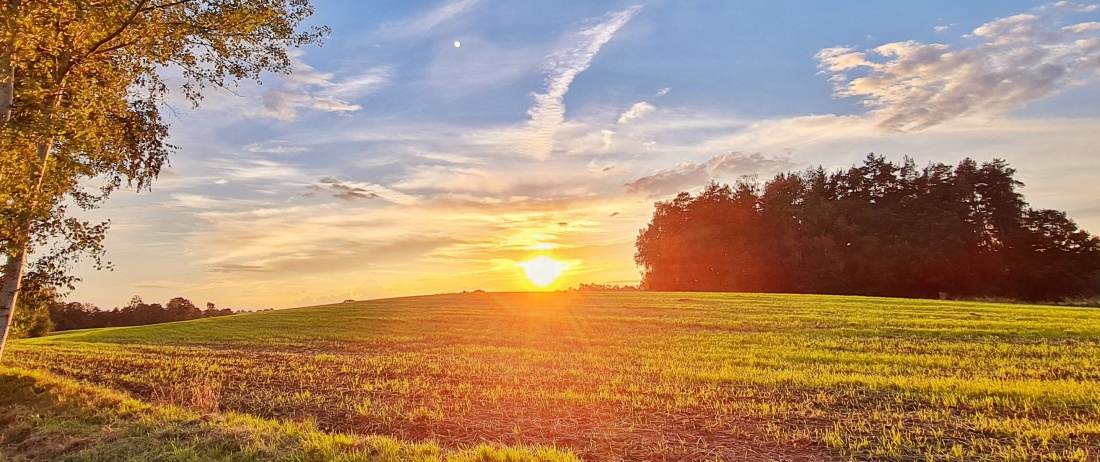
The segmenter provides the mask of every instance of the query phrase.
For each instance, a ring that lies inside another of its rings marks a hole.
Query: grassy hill
[[[0,455],[10,458],[33,451],[26,438],[50,442],[54,449],[36,454],[47,459],[111,460],[110,448],[88,442],[116,437],[163,460],[264,460],[287,456],[288,460],[569,460],[574,456],[587,460],[849,460],[1096,460],[1100,455],[1100,310],[898,299],[788,295],[672,293],[557,293],[549,294],[458,294],[358,302],[151,326],[80,331],[12,343],[0,376],[1,425]]]

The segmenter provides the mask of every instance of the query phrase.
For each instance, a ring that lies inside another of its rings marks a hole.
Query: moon
[[[453,43],[454,48],[460,48],[461,46],[461,42],[456,40]]]

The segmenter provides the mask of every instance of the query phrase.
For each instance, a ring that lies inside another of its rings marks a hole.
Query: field
[[[608,293],[455,294],[349,303],[143,327],[81,331],[12,343],[0,373],[0,458],[14,459],[115,460],[122,446],[135,461],[154,453],[159,460],[406,460],[986,460],[1098,460],[1100,456],[1100,309],[872,298],[787,295],[622,292]]]

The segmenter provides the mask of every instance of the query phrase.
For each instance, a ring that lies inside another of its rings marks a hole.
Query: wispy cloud
[[[284,77],[282,87],[266,90],[262,95],[263,107],[260,115],[286,121],[296,120],[300,109],[309,108],[325,112],[347,113],[361,110],[362,106],[349,101],[360,98],[377,90],[388,82],[393,73],[393,68],[389,66],[380,66],[371,68],[359,74],[338,80],[333,73],[320,72],[302,61],[300,53],[292,56],[293,73]]]
[[[349,202],[355,202],[361,200],[372,200],[377,199],[399,204],[412,204],[418,202],[417,198],[377,184],[342,180],[332,177],[326,177],[319,181],[320,185],[316,184],[310,185],[310,189],[316,192],[325,191],[331,193],[333,198]]]
[[[485,2],[482,0],[453,0],[444,3],[436,8],[414,17],[408,19],[386,23],[381,26],[380,30],[384,35],[398,37],[420,36],[429,34],[441,25],[453,19],[474,9]]]
[[[816,55],[823,72],[831,73],[836,96],[860,98],[882,128],[895,131],[921,130],[961,116],[998,116],[1087,81],[1096,81],[1095,71],[1100,70],[1100,32],[1090,22],[1061,26],[1064,17],[1071,14],[1096,10],[1098,5],[1085,5],[1064,1],[1039,7],[1028,13],[995,20],[976,28],[969,37],[980,42],[971,48],[958,49],[942,44],[925,44],[913,41],[888,43],[866,51],[859,51],[850,47],[836,47],[823,50]],[[848,74],[854,71],[865,71],[866,75],[854,78]]]
[[[663,169],[649,175],[630,182],[624,185],[628,193],[643,194],[650,198],[659,197],[695,188],[726,175],[743,175],[776,173],[798,166],[790,157],[767,157],[760,153],[747,154],[738,152],[715,155],[704,163],[684,162],[671,169]]]
[[[636,103],[619,117],[618,122],[620,124],[624,124],[634,120],[642,118],[656,109],[653,105],[647,102],[640,102]]]
[[[565,116],[564,97],[573,81],[578,75],[589,67],[593,59],[602,47],[612,39],[616,32],[630,21],[640,10],[642,6],[634,6],[621,11],[609,14],[604,21],[590,28],[581,31],[575,36],[576,44],[547,56],[544,64],[546,93],[534,94],[535,104],[528,110],[530,135],[528,149],[533,156],[540,159],[546,159],[553,149],[555,136]]]
[[[273,140],[263,143],[251,143],[243,147],[244,152],[256,154],[272,154],[287,155],[298,154],[307,151],[307,148],[290,144],[282,140]]]
[[[270,185],[275,183],[292,184],[299,184],[309,177],[308,173],[297,167],[288,163],[263,159],[245,159],[241,158],[231,159],[215,159],[209,162],[210,166],[219,172],[221,176],[235,183],[247,183],[252,182]]]
[[[390,66],[378,66],[369,69],[359,74],[348,77],[338,81],[330,81],[323,85],[324,89],[319,93],[323,96],[338,98],[356,99],[374,92],[389,82],[395,70]]]

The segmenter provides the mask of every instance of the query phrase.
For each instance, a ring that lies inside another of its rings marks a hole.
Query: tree
[[[754,291],[919,297],[936,297],[945,292],[957,296],[1006,296],[1045,302],[1097,292],[1100,275],[1100,240],[1077,227],[1062,211],[1028,209],[1013,169],[1000,159],[981,164],[966,158],[957,165],[931,164],[921,170],[909,157],[898,165],[872,153],[859,165],[829,174],[819,167],[800,173],[779,174],[757,191],[751,182],[742,181],[734,188],[712,183],[696,196],[683,192],[670,201],[656,203],[652,222],[638,234],[635,258],[643,273],[643,287],[652,290]]]
[[[170,89],[161,74],[175,71],[184,79],[178,91],[196,107],[205,88],[231,86],[243,79],[258,80],[262,72],[290,72],[286,49],[316,42],[327,30],[321,27],[298,32],[300,23],[313,12],[309,0],[67,0],[2,0],[0,7],[0,153],[0,246],[5,254],[4,283],[0,291],[0,318],[5,323],[0,335],[0,358],[26,267],[47,276],[52,284],[69,287],[74,280],[65,273],[75,259],[89,255],[100,265],[107,223],[93,224],[71,217],[70,208],[87,209],[96,207],[123,183],[146,189],[160,171],[173,147],[167,144],[168,126],[159,115]],[[80,181],[91,177],[103,182],[98,190],[86,190]]]
[[[201,310],[190,301],[181,297],[176,297],[167,302],[166,308],[169,321],[178,321],[196,319],[200,318],[202,314]]]

